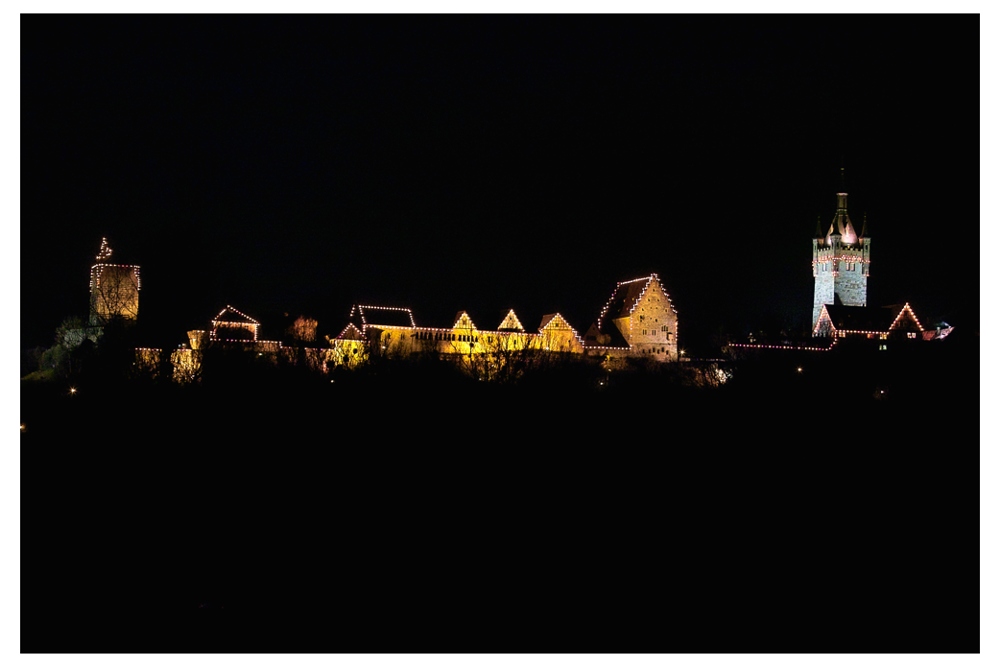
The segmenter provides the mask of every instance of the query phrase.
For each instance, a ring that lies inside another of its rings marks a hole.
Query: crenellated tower
[[[814,335],[823,305],[867,306],[867,284],[870,262],[870,240],[865,219],[860,235],[856,233],[847,211],[847,192],[837,192],[837,209],[832,222],[824,234],[818,220],[816,233],[813,239],[813,254],[812,267],[814,278],[814,299],[812,315],[812,328]]]
[[[90,311],[89,322],[91,326],[102,326],[114,319],[133,321],[137,319],[140,287],[139,266],[108,263],[113,251],[103,237],[96,261],[90,272]]]

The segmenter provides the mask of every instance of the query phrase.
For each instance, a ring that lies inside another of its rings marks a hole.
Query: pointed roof
[[[471,318],[465,310],[457,312],[452,328],[474,329],[476,328]]]
[[[564,329],[573,330],[573,328],[560,313],[551,313],[543,316],[539,328],[540,332],[548,328],[557,329]]]
[[[655,282],[662,290],[662,285],[657,274],[653,273],[644,277],[618,283],[611,297],[602,310],[598,320],[598,328],[604,333],[608,321],[629,316],[649,287]],[[670,304],[669,295],[667,295],[668,304]],[[667,291],[663,290],[665,296]]]
[[[559,313],[552,313],[543,316],[539,329],[539,333],[542,334],[549,332],[559,331],[568,332],[580,347],[584,347],[584,341],[575,328],[571,326],[565,318]]]
[[[235,323],[259,325],[259,322],[229,305],[226,305],[212,320],[213,325],[220,323]]]
[[[335,338],[339,340],[363,340],[364,338],[362,333],[353,323],[349,323]]]
[[[837,210],[827,233],[827,241],[834,235],[839,235],[845,244],[856,244],[858,238],[848,214],[847,209],[847,199],[848,193],[844,192],[837,192],[838,201]]]
[[[510,309],[498,327],[498,331],[524,331],[524,327],[520,322],[513,309]]]

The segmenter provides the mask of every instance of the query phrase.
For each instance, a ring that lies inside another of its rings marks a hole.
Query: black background
[[[149,346],[175,347],[228,303],[261,321],[264,338],[279,338],[290,319],[304,313],[319,320],[321,336],[339,333],[354,302],[412,307],[419,325],[446,326],[464,308],[481,328],[494,327],[512,306],[530,328],[545,313],[559,311],[582,333],[620,281],[658,271],[680,314],[684,346],[707,355],[713,333],[743,336],[753,328],[807,328],[812,305],[811,242],[818,217],[830,224],[844,167],[851,214],[858,227],[866,215],[873,242],[869,305],[910,302],[923,321],[945,320],[978,332],[978,15],[893,15],[71,16],[22,15],[21,24],[21,348],[47,344],[61,319],[86,312],[88,269],[104,235],[119,261],[143,266],[141,316]]]

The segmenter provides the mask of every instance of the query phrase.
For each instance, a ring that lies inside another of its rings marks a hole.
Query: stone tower
[[[111,257],[112,251],[106,239],[102,239],[101,247],[96,258],[97,263],[91,267],[90,278],[90,308],[89,325],[94,326],[103,326],[113,319],[118,318],[128,321],[137,319],[140,287],[139,266],[133,265],[113,264],[106,261]]]
[[[812,267],[814,278],[814,298],[812,316],[812,328],[814,336],[822,305],[867,306],[867,285],[870,261],[870,239],[867,233],[867,223],[863,222],[861,233],[857,234],[848,214],[846,192],[837,192],[837,209],[832,222],[824,235],[818,220],[813,245]]]

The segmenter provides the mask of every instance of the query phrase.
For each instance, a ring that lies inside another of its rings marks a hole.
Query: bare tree
[[[490,331],[478,333],[474,348],[470,350],[466,366],[471,374],[478,379],[496,384],[513,384],[520,380],[540,360],[536,337],[521,331]]]
[[[139,300],[139,267],[135,266],[96,264],[91,271],[90,325],[95,326],[105,326],[114,320],[133,321],[137,319]]]
[[[173,369],[173,381],[182,384],[188,384],[199,383],[201,380],[203,367],[202,362],[203,353],[199,350],[185,349],[174,350],[170,355],[170,359]]]
[[[316,333],[318,325],[317,320],[303,316],[299,316],[289,327],[287,331],[290,338],[297,344],[313,343],[316,339]]]

